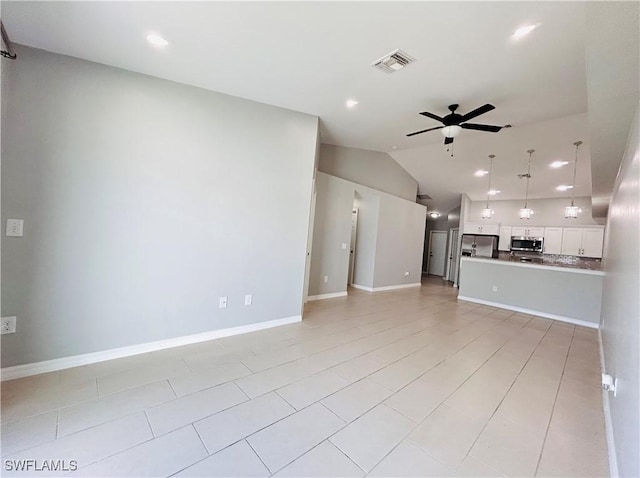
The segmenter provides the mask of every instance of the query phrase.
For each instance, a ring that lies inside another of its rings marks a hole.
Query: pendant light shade
[[[519,215],[520,219],[530,219],[533,214],[533,210],[528,207],[528,195],[529,183],[531,176],[530,172],[531,170],[531,165],[532,155],[535,150],[531,149],[526,152],[529,154],[528,166],[528,170],[526,174],[519,175],[520,178],[526,178],[526,187],[525,200],[524,207],[520,209],[520,213]]]
[[[575,149],[575,154],[574,167],[572,188],[571,189],[572,193],[571,198],[571,202],[570,206],[565,207],[565,218],[576,219],[581,211],[580,208],[574,205],[575,189],[576,176],[578,156],[578,151],[579,147],[582,143],[582,141],[577,141],[574,143]]]
[[[490,163],[488,177],[489,175],[488,183],[487,196],[486,207],[482,211],[482,219],[489,219],[493,216],[493,211],[489,205],[489,200],[491,188],[492,166],[495,155],[491,154],[489,157]]]

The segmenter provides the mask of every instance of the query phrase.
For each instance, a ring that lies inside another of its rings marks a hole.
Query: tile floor
[[[456,291],[438,279],[425,279],[421,288],[371,294],[352,290],[349,297],[308,303],[302,323],[2,383],[2,441],[3,475],[148,476],[485,476],[608,476],[608,467],[599,378],[597,334],[593,330],[456,300]],[[6,467],[20,459],[55,460],[77,461],[78,471],[14,473]]]

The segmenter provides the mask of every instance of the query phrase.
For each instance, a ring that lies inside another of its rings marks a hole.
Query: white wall
[[[639,392],[640,386],[639,347],[640,327],[640,171],[639,106],[632,126],[628,143],[616,181],[609,210],[603,262],[605,277],[603,286],[601,330],[605,371],[618,378],[618,389],[616,397],[608,395],[608,408],[605,412],[610,414],[616,453],[615,458],[619,475],[625,477],[640,476],[640,401]]]
[[[387,153],[361,149],[322,144],[320,152],[319,171],[344,179],[415,202],[418,188],[417,181]]]
[[[318,195],[315,220],[309,296],[340,293],[347,291],[349,248],[341,249],[342,243],[350,244],[351,212],[354,205],[359,208],[358,226],[354,280],[355,284],[371,288],[420,282],[420,274],[426,210],[424,206],[339,178],[318,171],[316,178]],[[403,276],[406,271],[410,273],[408,277]],[[328,276],[328,281],[324,283],[324,276]]]
[[[8,366],[109,349],[297,315],[301,313],[311,190],[318,121],[315,117],[30,48],[18,47],[18,61],[2,63],[2,220],[21,217],[25,221],[24,238],[2,237],[2,316],[17,315],[17,334],[2,336],[2,366]],[[218,297],[228,296],[228,309],[218,309]],[[243,297],[253,293],[253,306],[244,307]]]
[[[564,217],[565,207],[570,205],[570,199],[566,198],[532,199],[528,200],[528,206],[535,211],[532,218],[528,220],[519,219],[519,211],[524,205],[524,200],[490,200],[490,208],[494,210],[494,216],[490,219],[482,219],[482,210],[486,205],[486,201],[471,201],[466,222],[499,223],[506,226],[513,225],[570,227],[575,226],[588,226],[600,224],[591,217],[591,203],[590,198],[580,197],[575,199],[575,205],[583,210],[576,219],[568,219]]]

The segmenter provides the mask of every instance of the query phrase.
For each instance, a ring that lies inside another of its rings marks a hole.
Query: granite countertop
[[[602,271],[602,263],[600,259],[578,257],[574,256],[547,254],[541,254],[522,252],[500,252],[497,260],[503,261],[514,262],[522,264],[534,264],[548,266],[597,271]]]

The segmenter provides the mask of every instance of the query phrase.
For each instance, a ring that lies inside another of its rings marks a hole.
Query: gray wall
[[[309,210],[318,121],[315,117],[21,46],[16,62],[2,62],[2,218],[24,218],[24,238],[2,237],[2,316],[17,315],[18,333],[2,336],[2,366],[11,366],[299,315],[302,303]],[[228,296],[228,309],[218,309],[218,297]],[[243,303],[244,294],[253,294],[253,305],[245,307]]]
[[[619,476],[640,476],[639,439],[640,434],[639,377],[640,297],[640,161],[639,120],[637,111],[613,193],[607,222],[603,264],[605,271],[602,304],[601,334],[606,372],[618,378],[618,390],[616,398],[609,394],[609,402]]]
[[[564,217],[564,211],[566,206],[570,205],[570,198],[528,199],[528,206],[534,210],[532,218],[528,220],[519,219],[519,211],[524,205],[524,200],[491,200],[490,207],[495,211],[492,219],[482,219],[482,209],[486,206],[486,201],[472,201],[466,222],[499,223],[506,226],[511,225],[542,226],[553,226],[562,227],[599,225],[592,217],[591,202],[590,198],[584,197],[575,198],[575,205],[583,210],[576,219],[568,219]]]
[[[559,316],[598,324],[600,316],[603,276],[568,271],[549,270],[492,260],[480,261],[462,258],[460,269],[459,298],[467,297]],[[497,286],[497,291],[493,291],[493,286]]]
[[[344,179],[415,202],[418,188],[417,181],[387,153],[361,149],[322,144],[320,152],[319,170],[328,174]]]
[[[420,282],[420,270],[426,210],[424,206],[339,178],[318,171],[317,176],[317,197],[311,265],[309,296],[343,292],[347,290],[349,249],[343,250],[340,244],[350,242],[351,226],[351,212],[355,204],[359,209],[354,282],[359,285],[373,288]],[[328,282],[324,282],[324,276],[328,276]],[[408,271],[409,277],[403,276]]]

